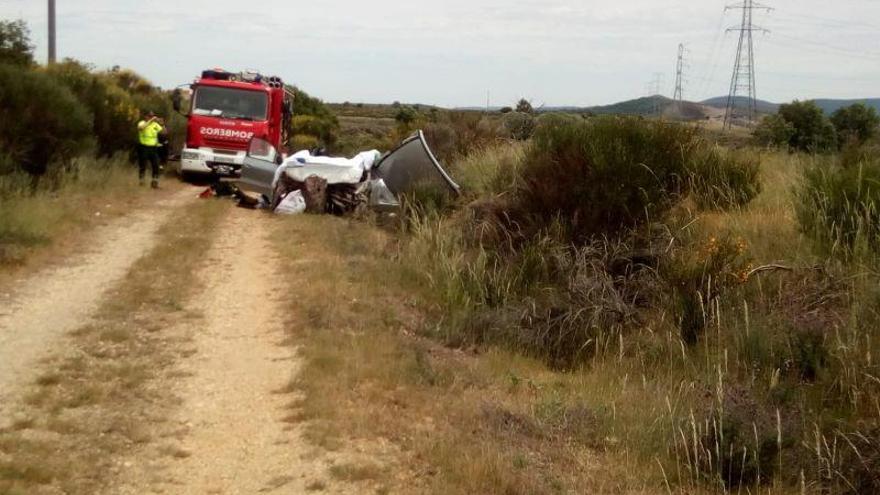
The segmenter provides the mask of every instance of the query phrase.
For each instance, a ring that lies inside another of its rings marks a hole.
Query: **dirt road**
[[[40,359],[51,350],[57,350],[55,344],[62,335],[83,325],[108,294],[108,289],[125,276],[135,261],[151,250],[154,245],[158,228],[179,209],[196,199],[192,189],[186,188],[157,203],[152,207],[115,220],[93,232],[88,252],[71,257],[59,266],[47,269],[18,282],[13,293],[0,295],[0,364],[0,427],[7,422],[6,410],[13,402],[18,387],[33,378]]]
[[[149,258],[174,241],[163,234],[166,225],[178,225],[195,200],[195,189],[187,188],[152,207],[111,223],[95,231],[91,252],[59,262],[59,266],[24,279],[0,312],[0,466],[0,493],[4,486],[23,487],[26,493],[199,494],[305,493],[318,489],[336,493],[360,493],[353,485],[333,481],[327,472],[338,452],[331,457],[308,445],[296,420],[295,395],[290,384],[299,367],[297,353],[285,332],[282,300],[288,301],[271,240],[274,219],[262,212],[233,207],[231,202],[215,203],[222,211],[222,228],[192,234],[209,239],[206,252],[194,254],[195,265],[179,268],[197,270],[183,300],[174,301],[169,313],[144,314],[141,308],[120,312],[122,320],[107,328],[131,328],[141,332],[155,332],[157,345],[176,347],[169,353],[158,348],[160,354],[177,356],[172,363],[162,358],[150,365],[151,383],[137,395],[163,398],[142,400],[144,409],[135,411],[115,400],[92,400],[102,410],[77,414],[28,408],[28,395],[55,382],[34,382],[47,371],[43,359],[53,357],[53,370],[64,369],[58,358],[68,346],[100,358],[107,352],[99,340],[97,350],[75,345],[77,333],[99,319],[100,309],[126,292],[124,280],[156,278]],[[53,478],[38,476],[41,453],[28,451],[31,437],[44,442],[42,449],[52,449],[50,464],[64,466],[64,456],[96,455],[102,447],[78,446],[69,453],[50,447],[61,423],[65,433],[90,443],[94,436],[82,436],[77,421],[89,422],[89,428],[104,431],[101,418],[127,417],[136,422],[137,438],[121,450],[118,443],[96,460],[87,477],[62,467]],[[126,372],[151,361],[121,355],[110,365]],[[144,330],[144,318],[166,322],[163,327]],[[30,464],[16,464],[16,457],[36,457]],[[110,338],[124,339],[129,337],[110,333]],[[79,387],[96,388],[84,381]],[[195,249],[183,244],[178,249]]]
[[[287,389],[297,367],[296,349],[285,344],[284,317],[280,310],[279,290],[283,287],[268,237],[271,218],[255,211],[230,209],[200,276],[204,288],[187,305],[189,310],[204,315],[192,327],[194,355],[181,366],[180,376],[187,377],[175,386],[183,401],[172,424],[184,425],[174,445],[160,447],[171,454],[159,465],[134,458],[130,464],[147,467],[121,487],[115,487],[114,493],[246,494],[265,493],[305,493],[307,485],[321,478],[322,466],[302,440],[298,429],[283,421],[292,414],[289,407],[294,398]],[[159,453],[145,457],[162,458]]]

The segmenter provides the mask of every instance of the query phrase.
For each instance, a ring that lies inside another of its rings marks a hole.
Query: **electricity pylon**
[[[757,102],[753,35],[754,31],[769,32],[753,24],[753,11],[757,9],[771,11],[771,8],[757,3],[752,0],[743,0],[742,5],[736,4],[727,6],[725,10],[742,9],[742,21],[740,27],[728,28],[728,32],[738,31],[740,35],[724,120],[724,129],[730,129],[736,116],[737,98],[742,96],[747,97],[746,117],[750,126],[757,120]]]
[[[679,44],[678,49],[678,56],[676,66],[676,70],[675,89],[673,98],[679,106],[683,100],[683,74],[685,66],[684,56],[685,54],[685,48],[684,44]]]

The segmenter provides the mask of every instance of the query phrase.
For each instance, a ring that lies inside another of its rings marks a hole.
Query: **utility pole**
[[[726,32],[739,32],[740,35],[725,114],[724,129],[731,129],[736,116],[737,102],[738,98],[747,97],[746,118],[750,127],[757,119],[757,101],[753,33],[757,31],[767,33],[768,31],[753,24],[753,12],[757,9],[769,12],[771,8],[757,3],[752,0],[743,0],[742,5],[736,4],[727,6],[725,10],[742,10],[742,21],[740,27],[729,28]]]
[[[48,0],[48,64],[55,64],[57,55],[56,48],[56,4],[55,0]]]

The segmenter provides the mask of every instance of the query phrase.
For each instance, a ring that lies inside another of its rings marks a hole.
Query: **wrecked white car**
[[[237,184],[241,190],[262,195],[265,206],[278,213],[294,214],[303,212],[344,214],[365,206],[382,209],[399,206],[399,196],[427,188],[436,189],[455,195],[459,194],[459,187],[446,172],[431,151],[422,132],[418,131],[393,150],[383,156],[376,150],[362,152],[351,158],[316,156],[305,150],[283,158],[269,142],[259,138],[252,139]]]

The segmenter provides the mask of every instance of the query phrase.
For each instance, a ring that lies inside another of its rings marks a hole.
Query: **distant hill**
[[[654,95],[616,103],[609,105],[586,107],[544,107],[538,110],[544,112],[590,113],[596,115],[620,115],[653,116],[658,112],[668,119],[697,120],[706,118],[709,113],[704,105],[691,102],[683,102],[679,105],[672,99],[658,95]]]
[[[852,99],[848,100],[840,99],[818,99],[813,101],[828,114],[834,113],[838,109],[858,103],[862,103],[870,107],[874,108],[880,113],[880,98],[869,98],[867,99]]]
[[[841,108],[857,103],[863,103],[876,109],[880,113],[880,98],[868,98],[866,99],[817,99],[813,100],[825,113],[830,114]],[[716,108],[722,109],[726,108],[728,97],[722,96],[703,101],[702,104]],[[762,113],[775,113],[781,105],[761,100],[758,100],[758,111]],[[746,105],[746,97],[738,97],[737,102],[738,107]]]
[[[707,106],[720,109],[726,109],[728,101],[728,96],[720,96],[702,101],[701,103]],[[780,105],[778,104],[762,100],[757,100],[757,108],[759,113],[776,113]],[[748,101],[747,97],[737,97],[735,104],[739,107],[745,107]]]
[[[629,100],[608,105],[587,107],[562,106],[548,107],[543,107],[537,110],[540,112],[558,112],[581,113],[590,113],[598,115],[611,114],[634,115],[640,115],[645,116],[654,114],[657,108],[654,103],[658,106],[661,112],[673,101],[660,95]]]

